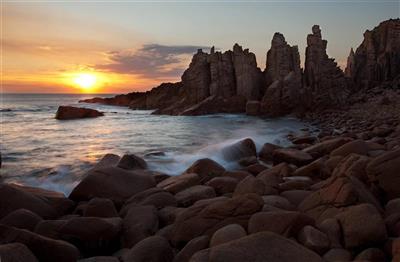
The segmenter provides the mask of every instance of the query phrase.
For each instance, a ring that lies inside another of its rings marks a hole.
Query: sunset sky
[[[277,31],[283,33],[288,43],[299,46],[303,64],[307,33],[311,31],[312,25],[317,24],[321,26],[323,38],[328,40],[328,53],[343,67],[351,47],[357,47],[361,42],[364,31],[378,25],[380,21],[399,17],[400,10],[399,1],[256,1],[249,2],[243,1],[230,2],[226,1],[76,1],[21,1],[16,0],[2,2],[2,92],[15,93],[72,93],[87,92],[110,93],[123,93],[150,89],[162,82],[179,80],[181,74],[189,63],[192,55],[199,48],[206,49],[213,45],[218,49],[224,51],[232,48],[234,43],[238,43],[256,54],[259,67],[263,70],[265,66],[265,55],[270,46],[272,35]]]

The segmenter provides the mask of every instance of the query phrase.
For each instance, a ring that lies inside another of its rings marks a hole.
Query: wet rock
[[[175,196],[177,202],[179,206],[183,206],[185,207],[189,206],[193,204],[197,201],[199,200],[211,198],[216,197],[216,194],[213,188],[209,186],[199,185],[195,185],[197,186],[190,187],[177,193]]]
[[[128,170],[139,169],[145,169],[147,168],[147,164],[145,160],[133,154],[125,154],[120,160],[118,164],[118,167]]]
[[[105,154],[98,163],[96,163],[92,170],[101,168],[105,167],[116,166],[118,163],[120,159],[121,158],[117,155],[113,154]]]
[[[122,231],[123,236],[122,237],[123,246],[129,248],[130,248],[136,244],[140,241],[154,234],[158,231],[159,223],[157,212],[154,206],[131,206],[128,211],[125,217],[123,218]]]
[[[59,120],[67,120],[85,118],[92,118],[101,116],[105,116],[104,115],[103,113],[93,109],[85,108],[81,108],[69,106],[59,106],[58,110],[57,110],[55,118]]]
[[[56,240],[41,236],[37,234],[30,232],[29,231],[3,225],[0,225],[0,244],[16,243],[20,243],[25,245],[36,257],[40,261],[47,262],[51,262],[55,261],[64,262],[77,261],[79,254],[78,249],[74,246],[64,241]]]
[[[321,262],[322,260],[319,255],[293,241],[270,232],[262,232],[254,234],[205,250],[201,251],[195,254],[190,261],[193,262],[201,262],[205,261],[214,262],[230,261],[231,262],[254,261],[287,262],[297,261],[300,262]]]
[[[2,260],[2,261],[7,262],[38,262],[37,258],[33,255],[31,251],[23,244],[19,243],[12,243],[8,244],[0,245],[0,256]]]
[[[374,206],[370,204],[362,204],[348,208],[346,211],[345,211],[337,215],[340,224],[343,232],[344,243],[346,248],[352,248],[364,245],[380,243],[387,239],[387,234],[385,224],[381,216]]]
[[[0,220],[0,224],[2,224],[14,227],[21,229],[25,229],[31,231],[33,231],[37,224],[41,221],[42,221],[42,218],[36,214],[26,209],[19,209],[10,213],[6,216]]]
[[[152,262],[172,262],[174,257],[173,251],[168,242],[165,238],[158,236],[151,236],[137,243],[134,247],[129,250],[125,256],[123,256],[123,261]]]
[[[210,159],[206,158],[198,160],[191,165],[184,173],[195,173],[199,176],[202,183],[204,183],[213,178],[219,176],[221,176],[225,169],[220,165],[216,162]]]
[[[201,180],[198,174],[192,173],[184,173],[184,174],[177,176],[172,176],[164,180],[157,184],[157,187],[161,188],[168,192],[173,193],[177,193],[192,186],[194,186],[200,184]]]
[[[113,202],[111,200],[104,198],[92,198],[88,203],[83,213],[84,216],[89,217],[105,217],[103,218],[112,217],[118,217],[118,213]]]
[[[247,234],[243,227],[237,224],[231,224],[219,229],[215,232],[211,238],[210,243],[210,247],[212,247],[241,238],[246,236]]]
[[[330,242],[326,234],[323,233],[315,228],[311,226],[307,225],[301,229],[298,235],[298,239],[300,243],[304,245],[306,247],[320,254],[324,254],[329,248],[330,246]]]
[[[113,200],[117,205],[122,203],[131,196],[147,189],[155,186],[155,182],[153,177],[147,173],[142,171],[130,171],[115,167],[106,167],[104,168],[100,168],[89,172],[85,178],[74,188],[69,197],[71,200],[77,201],[88,200],[95,197],[106,198]]]
[[[272,161],[272,157],[274,150],[282,148],[280,146],[269,143],[265,143],[258,154],[260,158],[261,159],[265,161]]]
[[[247,157],[252,157],[257,155],[256,151],[256,147],[253,140],[249,138],[247,138],[240,141],[226,147],[222,149],[222,153],[225,159],[231,161],[238,160]]]
[[[297,236],[298,232],[305,226],[314,224],[314,220],[299,212],[291,211],[277,211],[273,212],[260,212],[255,214],[250,218],[248,226],[248,230],[249,234],[265,231],[269,231],[288,237],[293,236]]]
[[[248,167],[252,165],[258,164],[258,160],[256,156],[253,156],[249,157],[245,157],[238,160],[238,164],[241,166]]]

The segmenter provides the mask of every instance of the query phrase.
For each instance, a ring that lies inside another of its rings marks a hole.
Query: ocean
[[[97,95],[78,94],[2,94],[0,104],[0,148],[2,156],[2,166],[0,176],[3,181],[45,188],[62,192],[68,195],[75,185],[81,180],[85,173],[89,169],[106,153],[122,154],[133,153],[145,158],[151,169],[171,175],[178,175],[199,158],[206,157],[213,159],[228,168],[235,168],[235,164],[225,160],[221,152],[222,148],[241,139],[249,137],[255,141],[258,149],[266,142],[284,145],[290,143],[285,136],[290,132],[298,132],[303,128],[310,128],[310,125],[293,118],[277,118],[273,119],[253,117],[240,114],[221,114],[202,116],[166,116],[152,115],[150,110],[133,110],[123,107],[78,103],[81,99],[90,98]],[[105,113],[105,117],[63,121],[54,119],[55,114],[59,105],[68,105],[98,109]],[[152,152],[163,152],[165,155],[145,155]]]

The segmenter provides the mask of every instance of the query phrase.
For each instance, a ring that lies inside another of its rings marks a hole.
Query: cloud
[[[106,54],[110,63],[95,65],[94,68],[100,70],[123,74],[134,74],[149,78],[175,77],[180,75],[186,67],[185,62],[187,62],[193,54],[197,52],[197,49],[204,49],[208,51],[209,47],[202,46],[182,45],[173,45],[147,44],[136,50],[111,51]]]

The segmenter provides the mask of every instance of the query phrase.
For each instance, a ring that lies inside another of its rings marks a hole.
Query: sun
[[[97,78],[94,74],[86,73],[82,73],[73,78],[73,82],[82,89],[87,91],[93,89],[96,84],[97,80]]]

